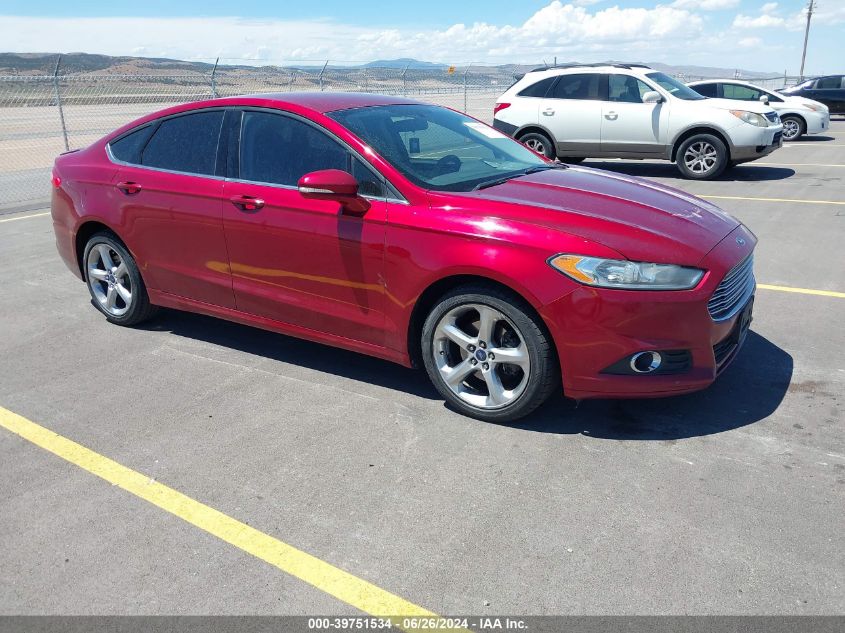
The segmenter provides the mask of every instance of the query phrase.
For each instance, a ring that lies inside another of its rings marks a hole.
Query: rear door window
[[[757,101],[764,94],[759,90],[742,85],[726,83],[722,85],[724,98],[736,100]]]
[[[224,114],[223,110],[213,110],[181,115],[163,120],[143,150],[140,163],[145,166],[198,175],[211,175],[215,173],[216,159],[221,127]]]
[[[544,97],[557,78],[555,77],[549,77],[533,84],[524,89],[518,93],[518,96],[539,97]]]
[[[600,75],[592,73],[586,73],[582,74],[573,74],[561,75],[552,90],[547,96],[556,99],[579,100],[595,100],[599,99],[599,81]]]

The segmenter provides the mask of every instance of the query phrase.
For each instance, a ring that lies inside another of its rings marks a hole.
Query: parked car
[[[820,102],[829,108],[830,112],[836,114],[845,114],[845,75],[830,75],[807,80],[793,87],[782,89],[777,91],[785,95],[802,97]]]
[[[449,109],[396,97],[318,92],[234,97],[181,105],[141,118],[85,148],[58,156],[52,172],[52,215],[58,250],[71,272],[86,282],[95,306],[112,323],[134,326],[153,315],[156,305],[202,313],[383,358],[406,366],[423,365],[440,394],[458,411],[488,421],[507,421],[528,414],[560,387],[572,398],[650,397],[674,395],[706,388],[733,359],[747,332],[755,289],[752,254],[757,240],[747,228],[714,205],[677,190],[630,177],[550,162],[485,124]]]
[[[764,156],[782,146],[782,125],[774,110],[762,103],[749,103],[739,107],[735,101],[707,99],[677,80],[643,65],[629,64],[596,65],[583,64],[537,69],[525,75],[499,97],[494,108],[494,127],[519,140],[547,157],[572,162],[588,157],[602,157],[669,160],[675,163],[684,177],[696,179],[713,179],[728,167]]]
[[[828,130],[830,121],[829,109],[824,104],[803,97],[780,94],[743,81],[735,80],[703,80],[686,84],[704,96],[711,98],[722,98],[740,101],[761,102],[770,106],[778,113],[783,125],[783,137],[785,141],[798,140],[803,134],[817,134]]]

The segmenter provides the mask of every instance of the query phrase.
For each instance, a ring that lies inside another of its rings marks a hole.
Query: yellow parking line
[[[839,298],[845,298],[845,292],[844,292],[810,289],[775,285],[761,284],[757,284],[757,288],[761,289],[785,292],[806,294]]]
[[[830,205],[841,205],[845,206],[845,201],[830,201],[806,199],[763,198],[759,197],[727,196],[695,194],[698,197],[708,199],[738,200],[753,201],[777,202],[794,203],[817,204]]]
[[[388,618],[394,616],[432,617],[434,614],[383,589],[264,533],[156,481],[145,475],[124,466],[0,406],[0,425],[18,436],[160,508],[242,550],[372,616]],[[394,618],[393,625],[401,627],[401,621]]]
[[[764,166],[783,166],[787,167],[798,166],[807,166],[830,167],[845,167],[845,164],[829,164],[807,163],[786,163],[764,162],[755,162],[751,165]]]
[[[10,222],[14,221],[21,220],[49,215],[51,213],[50,212],[45,212],[22,216],[11,217],[11,218],[0,219],[0,223]]]

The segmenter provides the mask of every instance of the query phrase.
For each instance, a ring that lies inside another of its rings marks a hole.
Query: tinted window
[[[215,173],[216,156],[221,124],[224,114],[222,110],[199,112],[167,119],[162,122],[143,151],[142,165],[195,174],[211,175]]]
[[[816,84],[816,89],[839,89],[842,85],[842,77],[838,76],[832,76],[830,77],[825,77],[818,80]]]
[[[560,76],[549,97],[559,99],[598,99],[598,94],[599,74],[570,74]]]
[[[540,97],[544,97],[556,79],[556,77],[549,77],[533,84],[524,89],[518,93],[518,96]]]
[[[109,146],[113,156],[117,159],[125,162],[135,164],[140,163],[140,155],[143,148],[150,136],[154,128],[154,125],[147,125],[128,134],[117,140],[110,143]]]
[[[371,168],[358,158],[353,156],[352,163],[351,173],[359,183],[359,193],[363,195],[377,197],[386,197],[385,190],[385,186],[381,178],[374,173]]]
[[[704,84],[692,86],[691,87],[693,90],[703,96],[713,98],[717,97],[717,84],[712,83],[710,84]]]
[[[723,86],[723,94],[724,98],[737,100],[758,101],[762,93],[758,90],[746,86],[734,84],[726,83]]]
[[[239,177],[243,180],[292,186],[296,186],[300,178],[309,172],[326,169],[337,169],[349,172],[351,153],[336,141],[317,129],[295,118],[264,112],[247,111],[243,113],[239,160]]]
[[[642,95],[653,90],[648,85],[632,76],[616,74],[611,74],[608,79],[608,101],[635,103],[642,103]]]

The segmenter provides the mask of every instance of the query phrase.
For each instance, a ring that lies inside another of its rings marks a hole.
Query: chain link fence
[[[360,67],[331,67],[328,62],[319,67],[213,67],[206,72],[182,72],[178,74],[116,74],[103,71],[92,73],[63,74],[57,61],[53,75],[28,75],[0,76],[0,210],[42,204],[48,199],[50,166],[58,153],[86,146],[110,131],[134,119],[170,105],[215,97],[264,92],[320,91],[359,91],[411,97],[453,108],[490,122],[495,99],[523,73],[538,65],[483,66],[477,65],[426,68]],[[783,77],[769,82],[781,88],[790,78]],[[701,77],[680,77],[687,82]]]

